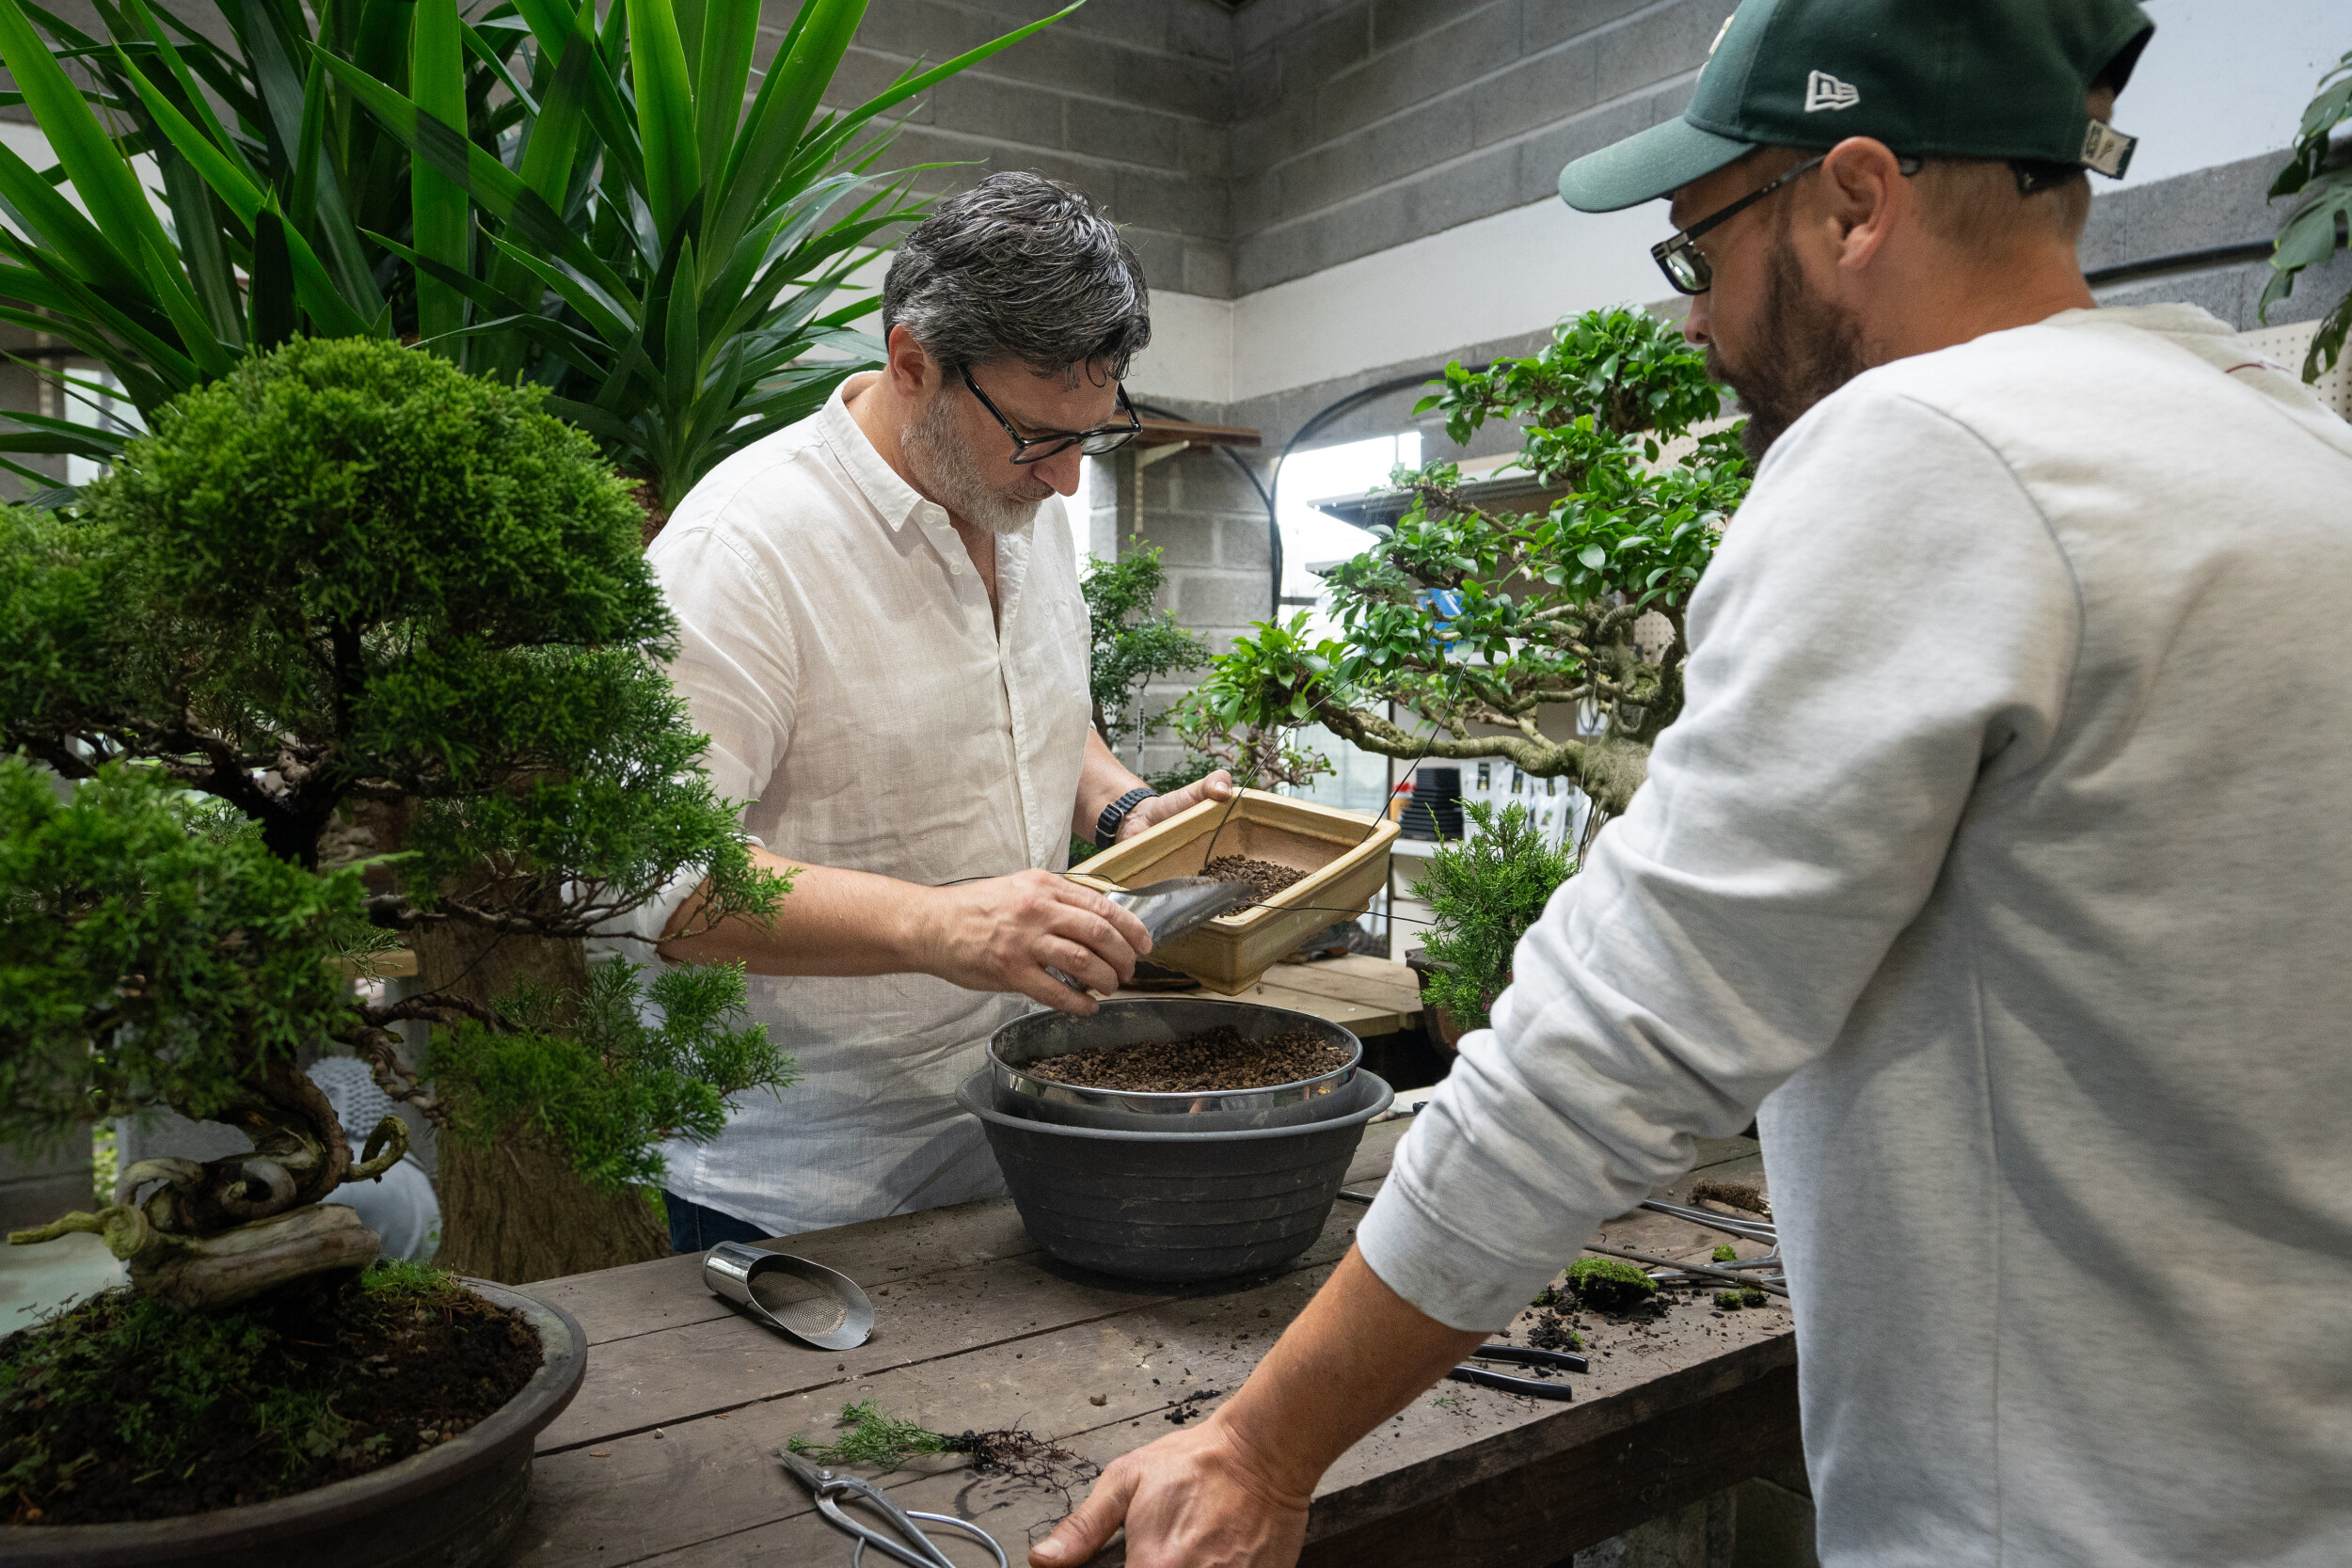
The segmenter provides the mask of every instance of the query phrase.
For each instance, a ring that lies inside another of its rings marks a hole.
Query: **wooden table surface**
[[[580,1397],[540,1440],[532,1501],[504,1568],[849,1563],[851,1542],[824,1522],[772,1453],[793,1435],[829,1442],[843,1403],[862,1400],[941,1432],[1025,1428],[1099,1465],[1168,1432],[1177,1408],[1207,1409],[1238,1383],[1343,1257],[1364,1208],[1342,1201],[1314,1247],[1279,1275],[1185,1289],[1115,1280],[1060,1266],[1030,1243],[1009,1199],[994,1199],[807,1234],[772,1244],[849,1273],[874,1297],[879,1324],[868,1344],[847,1354],[819,1353],[784,1340],[707,1293],[691,1256],[540,1283],[529,1291],[575,1314],[594,1348]],[[1581,1318],[1594,1369],[1563,1404],[1446,1382],[1352,1449],[1327,1477],[1313,1507],[1309,1564],[1542,1564],[1753,1476],[1798,1462],[1793,1336],[1785,1305],[1718,1314],[1708,1293],[1682,1298],[1654,1323]],[[952,1461],[926,1460],[880,1479],[901,1506],[977,1519],[1018,1562],[1085,1490],[1082,1472],[1064,1490],[982,1477]],[[1641,1212],[1603,1227],[1613,1244],[1701,1259],[1723,1238],[1683,1222]],[[1753,1142],[1712,1141],[1675,1195],[1701,1175],[1762,1181]],[[1354,1191],[1375,1189],[1405,1122],[1370,1128],[1350,1175]],[[980,1548],[944,1529],[936,1537],[959,1563],[985,1563]]]
[[[1303,1011],[1344,1026],[1361,1037],[1420,1027],[1422,1008],[1418,976],[1405,964],[1364,955],[1351,955],[1302,964],[1277,964],[1254,986],[1231,999],[1206,989],[1180,993],[1188,997],[1252,1003]],[[1120,997],[1165,995],[1169,993],[1121,991]]]

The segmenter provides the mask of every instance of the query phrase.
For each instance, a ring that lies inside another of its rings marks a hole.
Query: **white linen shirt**
[[[692,489],[647,554],[679,625],[679,653],[669,672],[696,728],[711,739],[705,763],[721,796],[744,801],[744,832],[787,862],[865,871],[926,885],[1065,865],[1089,721],[1089,626],[1066,519],[1055,499],[1025,529],[996,537],[1000,618],[945,510],[920,497],[876,452],[844,405],[872,373],[849,380],[819,412],[729,457]],[[727,1128],[711,1145],[665,1144],[668,1190],[784,1235],[991,1195],[1003,1189],[979,1124],[954,1104],[954,1086],[981,1065],[989,1034],[1030,1006],[1025,997],[975,992],[926,974],[834,978],[748,976],[750,1012],[797,1062],[802,1081],[782,1092],[737,1095]],[[628,922],[639,936],[657,935],[691,886],[684,881]]]

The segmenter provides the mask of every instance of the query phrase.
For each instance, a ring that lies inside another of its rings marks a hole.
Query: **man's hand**
[[[1082,1015],[1096,1012],[1099,1003],[1045,973],[1050,965],[1099,992],[1112,992],[1132,977],[1136,958],[1151,948],[1150,937],[1136,916],[1099,894],[1047,871],[1028,870],[1009,876],[929,890],[914,914],[915,968],[974,990],[1020,992],[1058,1010]]]
[[[1163,796],[1155,796],[1139,802],[1122,821],[1115,837],[1121,842],[1205,800],[1229,801],[1237,794],[1236,786],[1229,771],[1220,768],[1189,785]]]
[[[1303,1546],[1312,1481],[1285,1480],[1223,1419],[1220,1413],[1118,1459],[1104,1472],[1082,1505],[1028,1555],[1032,1568],[1071,1568],[1090,1559],[1124,1522],[1128,1529],[1128,1568],[1290,1568]]]

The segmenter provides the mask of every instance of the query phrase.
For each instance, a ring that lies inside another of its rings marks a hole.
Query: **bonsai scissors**
[[[898,1508],[881,1489],[862,1479],[819,1466],[787,1449],[779,1449],[776,1456],[812,1494],[818,1511],[832,1525],[858,1538],[852,1556],[852,1566],[862,1563],[864,1550],[869,1545],[914,1568],[958,1568],[914,1521],[921,1520],[946,1526],[974,1538],[987,1547],[999,1568],[1009,1568],[1006,1553],[993,1538],[977,1526],[952,1516]],[[871,1505],[900,1533],[896,1537],[871,1527],[848,1513],[836,1499],[846,1495]]]

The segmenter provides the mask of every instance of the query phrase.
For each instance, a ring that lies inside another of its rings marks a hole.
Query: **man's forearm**
[[[1238,1443],[1261,1457],[1270,1475],[1299,1493],[1311,1493],[1317,1480],[1348,1448],[1437,1381],[1486,1336],[1452,1328],[1422,1313],[1391,1290],[1351,1246],[1335,1274],[1279,1339],[1241,1389],[1217,1414]]]
[[[1074,806],[1072,829],[1073,835],[1091,843],[1102,812],[1125,792],[1144,785],[1145,782],[1118,759],[1096,731],[1089,725]]]
[[[921,895],[930,891],[897,879],[851,870],[812,866],[784,860],[755,846],[750,851],[758,868],[791,876],[792,890],[766,924],[737,917],[704,929],[701,912],[707,883],[683,903],[673,916],[656,951],[664,959],[699,963],[741,961],[751,973],[772,975],[866,976],[905,972],[917,968]]]

